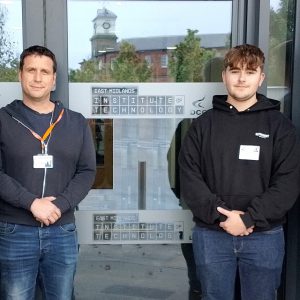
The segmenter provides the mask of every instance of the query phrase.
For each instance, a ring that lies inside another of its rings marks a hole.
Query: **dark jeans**
[[[193,233],[193,242],[194,254],[198,275],[201,280],[203,300],[234,300],[235,281],[236,273],[238,268],[240,283],[242,300],[255,300],[259,299],[270,300],[274,300],[280,283],[281,273],[284,255],[284,236],[282,227],[278,227],[272,230],[263,232],[256,232],[244,237],[234,237],[222,231],[215,231],[195,226]]]

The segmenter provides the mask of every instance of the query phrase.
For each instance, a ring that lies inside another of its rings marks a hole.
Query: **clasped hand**
[[[30,208],[31,211],[36,220],[42,223],[47,226],[51,225],[49,224],[54,224],[61,216],[61,212],[59,208],[54,204],[51,202],[56,199],[55,197],[51,196],[48,197],[40,198],[36,198],[33,202]]]
[[[249,227],[251,228],[246,228],[246,227],[241,218],[240,215],[242,215],[245,213],[242,211],[234,210],[230,211],[220,207],[217,207],[218,212],[226,216],[227,217],[226,221],[222,222],[219,223],[219,226],[223,228],[226,232],[234,236],[243,236],[251,234],[253,231],[254,226]]]

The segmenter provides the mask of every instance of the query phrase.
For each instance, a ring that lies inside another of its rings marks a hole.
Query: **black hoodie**
[[[29,128],[33,130],[24,112],[24,105],[21,100],[16,100],[0,110],[0,221],[12,223],[39,226],[40,222],[37,222],[30,211],[30,206],[35,198],[40,198],[42,194],[44,175],[45,169],[39,169],[33,168],[33,156],[41,153],[41,142],[33,136]],[[62,216],[54,225],[59,225],[74,222],[74,209],[87,194],[94,180],[96,166],[95,159],[95,152],[91,132],[86,119],[80,114],[64,108],[63,116],[54,128],[52,132],[48,147],[48,154],[53,156],[53,168],[47,169],[45,191],[44,196],[53,196],[57,198],[52,202],[61,210]],[[52,121],[57,119],[63,107],[62,103],[56,102]]]
[[[241,217],[247,228],[254,225],[256,230],[267,230],[284,222],[286,213],[293,205],[299,195],[300,181],[299,173],[300,153],[295,127],[279,110],[280,105],[279,101],[269,99],[257,93],[258,102],[245,111],[239,112],[231,105],[226,102],[228,96],[213,96],[213,108],[194,120],[184,140],[179,154],[181,197],[188,205],[194,216],[194,221],[199,225],[219,230],[220,215],[215,208],[219,206],[232,210],[238,210],[246,212]]]

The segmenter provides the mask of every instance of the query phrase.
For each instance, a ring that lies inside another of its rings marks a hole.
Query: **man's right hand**
[[[47,226],[51,225],[49,224],[54,224],[61,216],[61,212],[59,208],[51,202],[56,199],[55,197],[51,196],[48,197],[40,198],[36,198],[33,202],[30,208],[30,210],[35,218],[39,221]]]

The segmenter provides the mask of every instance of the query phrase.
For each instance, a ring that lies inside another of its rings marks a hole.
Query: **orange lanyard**
[[[49,127],[43,135],[42,137],[35,132],[31,129],[29,129],[34,137],[41,141],[42,151],[44,153],[45,146],[46,146],[44,141],[46,140],[51,133],[55,126],[61,119],[63,115],[64,111],[64,109],[62,109],[57,119],[54,123],[51,123]]]

